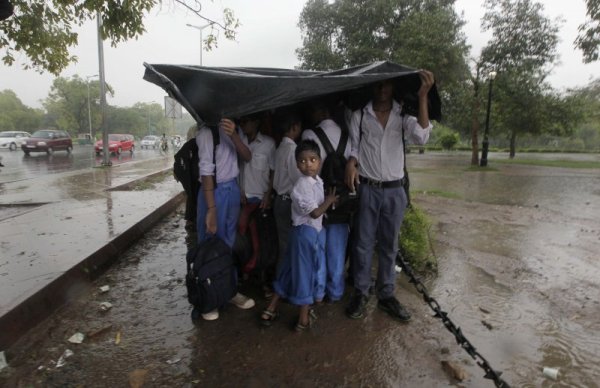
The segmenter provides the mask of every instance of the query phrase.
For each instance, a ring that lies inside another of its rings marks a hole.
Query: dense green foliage
[[[43,119],[43,112],[26,106],[21,101],[12,90],[0,91],[0,131],[20,130],[23,131],[33,131],[39,128]]]
[[[582,50],[584,58],[584,62],[588,63],[599,60],[600,54],[600,0],[586,0],[587,11],[586,13],[588,18],[585,23],[579,27],[579,34],[575,41],[575,45]]]
[[[304,69],[324,70],[356,65],[379,60],[387,60],[417,68],[427,68],[435,73],[437,82],[448,90],[464,81],[468,73],[468,67],[465,60],[468,50],[464,35],[461,31],[464,22],[454,9],[454,0],[308,0],[302,12],[299,23],[303,36],[303,46],[296,51]]]
[[[517,136],[527,133],[538,134],[545,132],[568,134],[572,131],[579,118],[570,104],[551,88],[545,79],[558,57],[557,52],[559,21],[546,18],[542,4],[529,0],[486,0],[486,11],[482,24],[483,29],[492,32],[492,38],[483,50],[480,58],[485,79],[491,70],[497,72],[497,76],[493,83],[493,104],[490,131],[497,135],[503,134],[510,139],[510,157],[514,157]],[[488,93],[479,94],[487,97]]]
[[[422,272],[426,270],[436,269],[437,265],[436,259],[432,254],[430,238],[431,223],[425,213],[413,203],[406,211],[399,238],[399,245],[402,255],[416,271]]]
[[[103,38],[110,41],[113,46],[121,42],[138,37],[145,32],[143,20],[145,16],[153,7],[162,4],[162,0],[96,0],[74,1],[52,0],[45,1],[35,0],[10,0],[14,5],[14,15],[0,23],[0,47],[3,64],[12,65],[18,55],[23,54],[30,60],[23,66],[27,69],[31,68],[41,72],[46,71],[56,75],[78,59],[69,53],[69,48],[77,45],[78,35],[75,29],[87,21],[95,19],[98,13],[102,21],[101,31]],[[232,11],[226,8],[224,12],[224,22],[212,24],[220,28],[211,30],[205,40],[205,46],[208,50],[216,44],[218,29],[223,30],[227,39],[235,39],[235,30],[239,24]],[[200,2],[196,1],[187,4],[186,0],[172,0],[176,3],[202,18],[208,20],[200,14]]]

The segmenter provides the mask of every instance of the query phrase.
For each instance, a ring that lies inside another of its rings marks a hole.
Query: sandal
[[[315,321],[317,320],[317,316],[314,310],[315,309],[310,309],[309,312],[308,317],[309,319],[308,324],[302,324],[299,320],[293,329],[297,332],[303,332],[307,331],[313,326]]]
[[[279,317],[279,313],[276,311],[271,311],[267,309],[263,310],[260,317],[261,325],[266,327],[270,327],[275,320]]]

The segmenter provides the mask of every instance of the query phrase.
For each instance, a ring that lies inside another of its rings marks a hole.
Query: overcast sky
[[[187,23],[202,26],[206,22],[180,8],[154,9],[146,19],[146,33],[139,39],[123,43],[114,49],[108,42],[104,43],[105,70],[106,80],[115,90],[115,96],[108,99],[109,105],[130,106],[137,102],[156,102],[163,104],[164,92],[158,87],[143,80],[143,63],[200,64],[200,35],[199,30],[186,26]],[[242,24],[238,30],[238,36],[235,42],[219,39],[219,47],[208,52],[204,51],[202,57],[204,66],[244,66],[292,68],[299,64],[294,50],[301,46],[301,36],[297,23],[305,0],[216,0],[205,2],[204,12],[209,18],[220,19],[222,7],[231,7]],[[554,70],[549,80],[554,87],[561,89],[585,85],[591,80],[600,77],[600,62],[583,65],[581,53],[572,46],[579,26],[585,19],[585,9],[584,0],[544,0],[546,15],[552,18],[561,17],[566,21],[561,25],[559,50],[562,61]],[[40,100],[47,97],[54,76],[23,69],[18,57],[16,63],[10,67],[0,64],[0,90],[12,89],[27,106],[41,107]],[[67,77],[77,74],[82,77],[98,74],[98,51],[95,22],[89,22],[80,29],[79,46],[71,51],[79,58],[77,63],[67,68],[60,76]],[[490,37],[480,31],[480,21],[483,14],[482,0],[457,0],[457,10],[464,13],[467,24],[464,29],[468,44],[472,45],[472,55],[477,56]],[[409,57],[404,64],[411,65]]]

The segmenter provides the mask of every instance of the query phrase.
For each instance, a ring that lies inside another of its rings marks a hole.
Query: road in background
[[[26,179],[30,179],[49,174],[86,169],[92,167],[100,166],[103,160],[102,155],[97,156],[92,145],[78,145],[74,144],[73,152],[69,154],[65,151],[56,151],[52,156],[45,153],[32,153],[27,157],[21,150],[13,151],[4,150],[0,151],[0,156],[3,156],[2,163],[6,166],[0,169],[0,183],[12,182]],[[162,153],[157,149],[142,149],[137,143],[133,153],[128,151],[124,152],[119,155],[111,154],[110,161],[115,165],[121,164],[129,162],[169,156],[174,154],[171,148],[166,154]]]

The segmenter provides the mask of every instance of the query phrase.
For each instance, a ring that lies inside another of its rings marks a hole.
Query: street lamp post
[[[482,144],[482,155],[480,161],[480,166],[483,167],[487,166],[488,159],[487,161],[489,145],[488,135],[489,129],[490,113],[491,109],[492,89],[493,81],[497,74],[495,71],[491,71],[488,76],[489,80],[488,101],[487,106],[486,119],[484,133],[484,138]]]
[[[88,114],[89,128],[90,142],[95,143],[93,142],[92,129],[91,113],[90,96],[90,92],[89,79],[95,77],[99,76],[97,74],[95,75],[91,75],[86,77],[87,89],[87,96]]]
[[[188,23],[187,26],[193,28],[198,29],[200,33],[200,66],[202,66],[202,53],[203,49],[202,47],[203,43],[203,39],[202,30],[207,27],[211,26],[215,23],[212,22],[205,25],[201,26],[199,26],[193,25]]]

